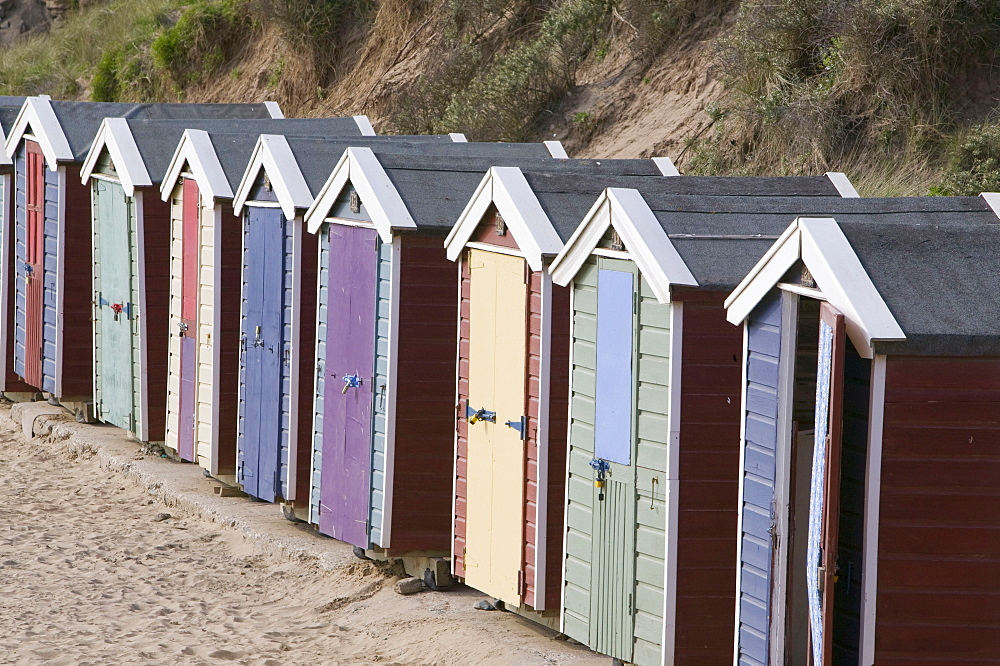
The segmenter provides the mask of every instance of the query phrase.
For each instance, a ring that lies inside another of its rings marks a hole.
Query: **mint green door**
[[[134,279],[133,270],[133,226],[131,222],[132,202],[119,184],[98,180],[95,188],[98,237],[95,270],[98,304],[96,346],[96,387],[98,395],[98,412],[100,420],[136,433],[134,397],[138,393],[135,382],[134,345],[138,331],[135,305],[132,301]]]

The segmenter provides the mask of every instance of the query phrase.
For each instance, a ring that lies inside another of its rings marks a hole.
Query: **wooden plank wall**
[[[168,374],[168,349],[176,324],[171,327],[170,315],[171,303],[172,226],[170,201],[162,201],[156,188],[150,188],[143,191],[143,228],[141,253],[143,252],[145,289],[145,311],[141,313],[145,320],[146,336],[144,340],[147,378],[142,390],[147,394],[147,412],[141,416],[146,420],[148,440],[154,442],[165,441]]]
[[[2,174],[0,178],[0,201],[4,208],[4,216],[0,216],[0,223],[5,223],[0,232],[2,237],[6,254],[0,264],[7,271],[4,277],[6,287],[0,297],[5,299],[4,308],[5,318],[2,324],[4,330],[3,373],[0,377],[0,391],[15,392],[26,392],[34,390],[17,375],[14,368],[15,340],[15,286],[17,279],[16,265],[20,265],[14,260],[14,247],[15,243],[14,230],[16,190],[14,180],[14,174]]]
[[[400,273],[399,342],[397,353],[397,375],[394,498],[392,509],[392,532],[390,546],[393,550],[424,550],[448,552],[451,533],[451,488],[441,480],[453,466],[454,434],[453,424],[456,366],[456,319],[458,311],[455,263],[448,261],[441,237],[412,235],[401,237]]]
[[[299,347],[299,368],[298,403],[292,407],[297,411],[297,429],[293,452],[296,462],[296,489],[295,506],[305,510],[309,505],[309,493],[311,474],[313,396],[317,363],[316,340],[317,293],[318,285],[318,236],[307,232],[300,218],[294,224],[299,225],[298,232],[302,237],[300,252],[300,299],[297,305],[300,313],[300,338],[295,342]]]
[[[317,364],[315,370],[315,385],[313,397],[313,412],[311,422],[312,435],[309,486],[309,498],[310,522],[318,525],[319,517],[320,489],[322,462],[322,454],[326,355],[328,295],[330,255],[329,246],[329,227],[325,224],[319,234],[318,297],[316,344]]]
[[[90,188],[81,183],[79,165],[65,166],[65,226],[63,272],[62,323],[62,358],[61,397],[90,399],[93,392],[92,290]],[[46,375],[49,367],[50,319],[54,330],[58,318],[52,319],[56,313],[55,292],[49,293],[47,278],[45,302],[46,306]],[[50,215],[56,215],[58,210],[57,197],[49,201],[50,192],[58,193],[58,180],[53,172],[46,170],[46,230],[48,234]],[[55,235],[46,238],[47,256],[50,251],[49,244],[55,242]]]
[[[740,403],[742,388],[742,329],[728,323],[723,305],[725,294],[713,293],[683,302],[683,323],[679,457],[679,494],[675,652],[676,663],[722,663],[732,660],[734,622],[739,464],[740,452]]]
[[[466,253],[461,263],[461,271],[459,275],[460,291],[459,316],[458,373],[457,403],[453,406],[455,410],[456,440],[454,490],[455,496],[454,501],[453,552],[452,565],[454,575],[461,577],[465,577],[464,555],[466,532],[467,502],[468,425],[464,412],[469,393],[469,354],[471,276]]]
[[[391,397],[388,390],[388,379],[390,359],[390,342],[392,275],[393,244],[380,241],[378,243],[378,260],[376,298],[376,330],[374,376],[374,395],[372,441],[371,493],[369,512],[370,538],[372,543],[384,547],[389,545],[383,537],[382,525],[384,516],[386,473],[386,447],[388,408]],[[454,278],[448,283],[454,290]],[[405,442],[400,440],[401,447]]]
[[[69,243],[70,227],[75,231],[79,231],[79,224],[67,222],[67,228],[61,239],[58,226],[59,192],[59,172],[50,171],[46,163],[43,167],[44,189],[44,210],[43,233],[44,254],[43,262],[42,353],[42,390],[56,394],[56,364],[59,333],[57,295],[60,276],[67,278],[71,271],[68,265],[60,271],[58,249],[61,241],[66,242],[65,249],[72,247]],[[91,282],[89,272],[90,257],[85,253],[74,253],[86,257],[87,270],[82,271],[89,289]],[[87,294],[87,319],[89,325],[90,311],[89,294]],[[79,271],[78,262],[74,262],[74,272]],[[76,239],[89,244],[90,238]],[[86,359],[91,352],[82,350]],[[93,368],[86,368],[88,378]],[[85,203],[85,211],[89,212],[89,203]],[[71,324],[63,330],[73,330]],[[86,226],[89,237],[89,221]],[[68,186],[67,199],[71,190]]]
[[[12,230],[12,262],[15,267],[22,267],[26,261],[27,253],[27,233],[26,229],[27,209],[26,155],[24,142],[19,145],[15,160],[15,176],[14,211],[11,224]],[[26,313],[26,287],[23,277],[23,272],[11,268],[15,276],[12,285],[11,305],[14,311],[14,344],[13,371],[19,377],[23,377],[25,373]]]
[[[890,356],[887,361],[881,480],[875,645],[875,662],[879,664],[924,661],[980,663],[996,661],[1000,645],[1000,358],[943,358]]]
[[[752,312],[747,321],[748,341],[744,469],[739,471],[743,478],[743,494],[740,499],[742,515],[741,587],[740,591],[738,656],[740,663],[764,665],[768,662],[773,554],[771,532],[775,486],[776,464],[779,361],[781,334],[781,301],[778,293],[772,293]]]

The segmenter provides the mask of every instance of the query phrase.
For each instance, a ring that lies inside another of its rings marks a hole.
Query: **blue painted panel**
[[[632,433],[632,400],[633,372],[632,363],[634,282],[632,273],[601,269],[598,276],[598,292],[596,368],[595,429],[595,453],[598,458],[625,465],[631,465]]]
[[[330,259],[328,236],[329,227],[324,225],[319,237],[319,259],[317,329],[316,343],[317,359],[314,403],[310,497],[310,523],[318,524],[320,494],[320,479],[322,466],[323,432],[325,381],[325,369],[329,291],[328,286]]]
[[[745,418],[745,443],[743,477],[741,555],[741,580],[739,622],[739,663],[765,664],[768,657],[772,552],[771,527],[774,521],[773,508],[776,463],[778,396],[781,308],[779,294],[773,293],[762,301],[748,319],[747,400]]]
[[[388,382],[391,279],[392,269],[392,245],[378,241],[379,264],[377,281],[376,326],[375,397],[373,415],[373,433],[372,490],[370,513],[370,536],[372,543],[383,545],[381,528],[383,516],[385,495]]]
[[[58,219],[59,197],[59,172],[50,170],[46,167],[44,171],[45,178],[44,267],[43,352],[42,375],[42,390],[55,393],[56,389],[56,368],[58,329],[58,306],[57,297],[59,276],[59,240]]]
[[[272,501],[283,491],[279,479],[283,395],[285,386],[282,379],[286,347],[284,316],[285,247],[283,241],[285,221],[280,209],[248,206],[244,221],[244,270],[242,334],[246,340],[243,353],[244,377],[240,442],[240,479],[246,492],[261,499]]]
[[[22,268],[26,262],[26,170],[23,142],[16,155],[15,192],[14,209],[12,222],[14,243],[13,247],[14,277],[11,287],[14,291],[13,303],[14,307],[15,342],[14,349],[14,372],[23,378],[25,371],[24,361],[26,328],[26,295]]]

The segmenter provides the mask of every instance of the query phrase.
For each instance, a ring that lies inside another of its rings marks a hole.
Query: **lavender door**
[[[198,186],[194,179],[186,178],[183,183],[182,224],[181,232],[182,246],[182,260],[180,340],[180,371],[178,433],[178,454],[183,460],[192,461],[196,460],[195,433],[195,379],[197,350],[196,341],[198,334],[197,328],[199,251],[199,223],[200,199]]]
[[[245,492],[261,499],[274,501],[280,487],[278,478],[280,442],[281,368],[284,346],[282,341],[283,285],[284,281],[283,240],[284,218],[280,209],[248,207],[245,222],[243,318],[244,400],[241,438],[241,460],[239,477]]]
[[[327,339],[326,346],[323,447],[321,478],[319,527],[321,532],[363,548],[369,547],[368,517],[370,493],[375,321],[378,244],[376,231],[372,229],[331,225],[329,234],[330,250]]]

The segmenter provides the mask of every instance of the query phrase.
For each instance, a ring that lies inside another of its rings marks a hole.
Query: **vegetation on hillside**
[[[257,88],[305,112],[342,108],[328,95],[351,91],[349,103],[378,110],[386,132],[429,133],[462,132],[474,140],[527,140],[542,136],[565,95],[577,85],[581,68],[598,63],[626,41],[617,37],[628,32],[628,67],[646,68],[696,40],[709,39],[711,57],[703,64],[726,84],[725,95],[704,110],[712,122],[711,130],[688,138],[683,167],[693,173],[786,174],[846,170],[866,194],[922,194],[961,194],[1000,189],[1000,126],[993,87],[1000,88],[996,57],[1000,50],[1000,3],[990,0],[563,0],[111,0],[75,15],[47,36],[30,39],[0,53],[0,93],[126,101],[201,99],[210,91],[253,78]],[[379,81],[379,74],[423,48],[418,70],[398,80]],[[253,57],[257,73],[242,70]],[[575,122],[585,125],[589,114],[580,112]]]

